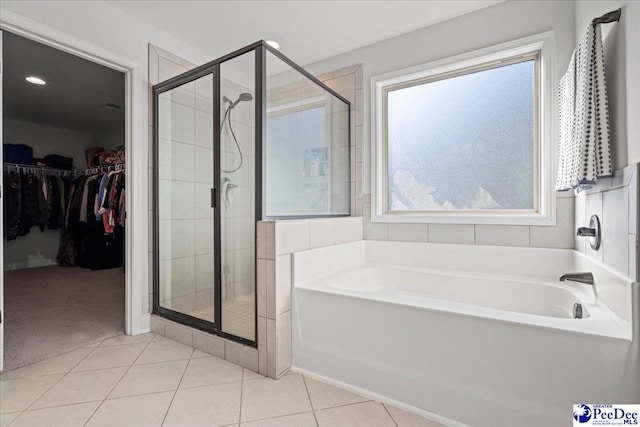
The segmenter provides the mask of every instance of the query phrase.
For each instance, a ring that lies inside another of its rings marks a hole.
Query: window
[[[553,222],[553,193],[549,171],[553,170],[549,147],[550,122],[543,112],[551,110],[548,73],[549,34],[536,41],[529,39],[495,47],[448,60],[373,78],[374,103],[375,107],[376,161],[372,220],[391,222],[452,222],[510,224],[549,224]]]

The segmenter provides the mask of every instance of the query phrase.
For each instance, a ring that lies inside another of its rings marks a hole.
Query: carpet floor
[[[124,273],[122,268],[94,271],[78,268],[49,266],[45,267],[8,271],[4,272],[4,372],[73,350],[110,337],[124,333],[125,323],[125,294]]]

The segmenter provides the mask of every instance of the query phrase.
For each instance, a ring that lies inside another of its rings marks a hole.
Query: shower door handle
[[[217,198],[216,199],[217,193],[216,188],[212,188],[211,191],[211,206],[212,208],[216,208],[217,204],[216,202]]]

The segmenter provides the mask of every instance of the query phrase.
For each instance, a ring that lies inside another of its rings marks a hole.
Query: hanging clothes
[[[58,261],[62,265],[74,265],[95,270],[118,267],[123,264],[124,254],[123,250],[124,232],[121,218],[124,214],[124,171],[103,171],[99,169],[97,173],[80,177],[74,180],[67,208],[67,214],[65,219],[66,229],[61,242]]]

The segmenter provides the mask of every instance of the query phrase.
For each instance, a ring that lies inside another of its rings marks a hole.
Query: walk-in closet
[[[2,35],[3,73],[2,100],[3,183],[2,188],[4,303],[4,370],[10,370],[102,340],[125,332],[125,244],[126,220],[125,77],[123,73],[88,60],[5,31]]]

